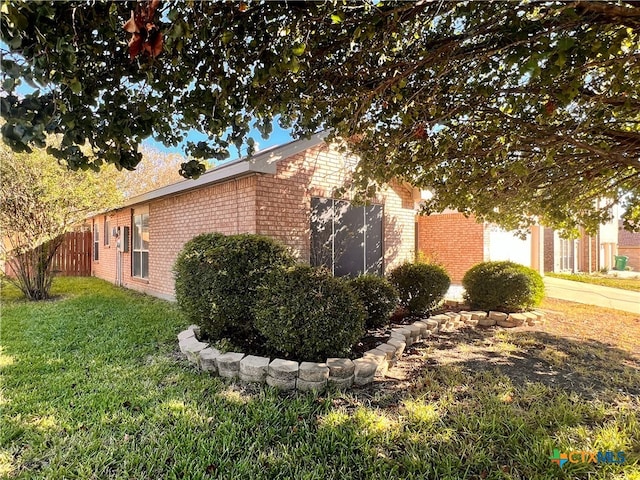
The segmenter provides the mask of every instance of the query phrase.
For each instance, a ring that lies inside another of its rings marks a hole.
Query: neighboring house
[[[416,229],[417,249],[425,257],[441,263],[448,271],[454,283],[460,283],[466,271],[474,265],[484,261],[509,260],[528,266],[542,273],[549,272],[592,272],[604,268],[613,268],[617,245],[617,220],[601,226],[597,235],[589,237],[585,232],[576,240],[569,240],[561,238],[556,231],[542,226],[533,226],[524,239],[491,224],[477,222],[473,217],[467,217],[455,211],[448,211],[444,213],[418,217]]]
[[[164,298],[174,299],[174,278],[172,270],[176,257],[187,241],[200,233],[217,232],[226,234],[249,233],[263,234],[279,240],[288,246],[300,260],[316,265],[327,265],[336,275],[356,274],[368,272],[381,274],[406,260],[412,260],[415,253],[415,229],[414,188],[399,184],[386,188],[367,206],[352,205],[346,198],[335,198],[334,191],[349,181],[357,160],[324,143],[325,134],[319,133],[307,140],[299,140],[257,153],[250,159],[241,159],[224,164],[204,174],[196,180],[185,180],[130,199],[120,208],[89,219],[93,234],[93,275],[124,286]]]
[[[622,256],[628,256],[627,267],[630,267],[634,271],[640,271],[640,232],[630,232],[623,229],[622,221],[619,221],[619,228],[618,254]]]

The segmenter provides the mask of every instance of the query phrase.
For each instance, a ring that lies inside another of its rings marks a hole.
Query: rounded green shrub
[[[310,267],[304,264],[292,267],[273,270],[260,288],[255,308],[255,325],[265,338],[268,347],[289,358],[311,361],[323,361],[328,357],[345,356],[350,349],[364,334],[364,309],[345,280],[333,277],[326,269]]]
[[[496,261],[479,263],[466,272],[462,282],[465,289],[465,298],[471,307],[484,310],[492,310],[508,312],[517,312],[539,305],[544,295],[544,286],[542,278],[539,273],[532,269],[510,261]]]
[[[400,303],[410,315],[419,315],[427,312],[437,307],[442,301],[450,285],[450,278],[444,268],[436,264],[418,263],[404,263],[390,272],[389,279],[398,291]]]
[[[255,303],[257,289],[265,277],[273,268],[292,265],[296,262],[285,246],[265,236],[245,234],[227,236],[215,233],[198,236],[189,241],[178,256],[174,268],[176,298],[179,306],[190,321],[201,326],[210,337],[219,338],[223,333],[233,339],[243,340],[257,333],[253,324],[253,307]]]
[[[370,329],[383,327],[389,324],[391,314],[398,305],[398,293],[391,283],[387,279],[374,275],[369,274],[356,277],[349,281],[350,286],[364,307],[366,313],[365,322],[365,328]]]
[[[224,242],[225,236],[218,233],[201,234],[188,241],[178,255],[174,266],[175,288],[176,299],[179,307],[190,322],[203,326],[203,322],[209,316],[211,302],[210,297],[213,280],[217,273],[215,268],[212,268],[212,261],[209,252]]]

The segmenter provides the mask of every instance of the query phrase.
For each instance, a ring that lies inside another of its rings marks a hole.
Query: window
[[[559,253],[560,271],[572,271],[574,266],[574,248],[573,241],[561,238],[559,240]]]
[[[311,198],[311,264],[315,266],[323,265],[330,269],[336,276],[356,276],[363,273],[382,274],[382,260],[383,256],[382,243],[383,234],[382,227],[383,207],[379,205],[372,205],[360,207],[352,206],[348,201],[315,197]]]
[[[141,211],[135,210],[133,217],[133,227],[132,270],[132,276],[147,279],[149,276],[149,215],[148,210]]]
[[[96,221],[93,226],[93,260],[98,262],[99,258],[99,225]]]
[[[109,246],[110,244],[110,223],[106,216],[104,218],[104,237],[103,242],[105,246]]]

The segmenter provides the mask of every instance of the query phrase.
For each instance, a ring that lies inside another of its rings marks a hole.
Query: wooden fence
[[[69,232],[65,234],[64,241],[56,253],[53,263],[53,269],[58,275],[67,276],[91,276],[92,246],[92,232]]]

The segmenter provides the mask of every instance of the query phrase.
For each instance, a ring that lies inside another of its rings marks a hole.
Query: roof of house
[[[221,182],[251,173],[266,173],[275,174],[277,162],[281,160],[321,144],[327,136],[329,132],[323,131],[313,135],[307,139],[300,139],[281,145],[268,148],[257,153],[250,157],[245,157],[226,163],[207,171],[197,179],[193,180],[189,179],[180,181],[127,199],[122,207],[143,203],[159,198],[184,192],[208,185]]]
[[[623,228],[623,223],[621,220],[619,223],[620,228],[618,238],[618,247],[640,247],[640,232],[631,232]]]

